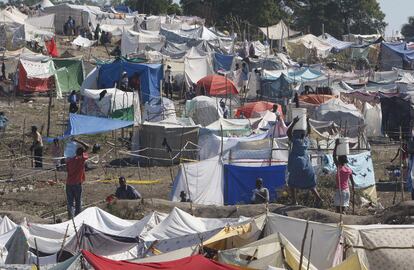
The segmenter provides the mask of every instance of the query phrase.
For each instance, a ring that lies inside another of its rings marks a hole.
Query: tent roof
[[[414,59],[414,50],[410,49],[407,47],[407,43],[399,43],[401,42],[395,43],[390,43],[382,42],[381,45],[386,48],[387,48],[397,54],[402,58],[407,61],[413,61]]]
[[[339,40],[329,34],[326,33],[320,36],[319,37],[319,38],[329,44],[337,51],[343,50],[350,47],[354,43],[352,42],[348,42]]]
[[[266,37],[269,32],[269,39],[275,40],[279,40],[285,38],[291,37],[296,35],[300,33],[300,32],[292,30],[281,20],[278,24],[272,26],[266,27],[261,27],[259,28],[261,31]]]
[[[234,94],[233,95],[239,94],[238,93],[238,91],[233,81],[232,81],[226,77],[219,75],[209,75],[197,81],[197,86],[201,88],[202,87],[204,87],[207,93],[208,94],[213,96]]]
[[[239,117],[242,112],[246,118],[256,117],[260,116],[260,114],[272,109],[275,104],[275,103],[268,102],[264,101],[256,101],[258,102],[253,102],[245,103],[244,106],[237,108],[236,113],[236,117]],[[278,111],[283,115],[281,106],[278,106]]]

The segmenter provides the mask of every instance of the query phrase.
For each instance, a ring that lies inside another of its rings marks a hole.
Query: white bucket
[[[294,125],[293,130],[306,130],[307,128],[307,119],[306,121],[307,115],[307,109],[305,108],[293,108],[291,109],[292,121],[297,117],[299,117],[299,121]]]
[[[339,138],[339,143],[337,147],[337,151],[336,152],[338,156],[347,155],[349,155],[350,152],[349,147],[349,138],[345,137],[341,138]]]

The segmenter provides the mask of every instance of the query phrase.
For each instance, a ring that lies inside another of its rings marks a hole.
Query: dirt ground
[[[0,211],[19,211],[45,219],[45,222],[51,222],[54,216],[66,217],[66,207],[64,187],[67,172],[54,170],[54,165],[51,159],[51,151],[50,144],[45,143],[44,159],[44,170],[33,170],[30,156],[30,138],[22,135],[29,132],[32,125],[38,126],[44,137],[47,133],[48,97],[41,96],[29,98],[25,97],[8,97],[0,94],[0,111],[4,111],[10,121],[5,134],[0,134]],[[123,175],[130,180],[157,180],[156,184],[133,184],[145,198],[153,198],[168,199],[172,184],[172,180],[178,171],[178,167],[145,167],[145,165],[129,164],[116,162],[127,157],[120,154],[118,150],[126,149],[124,142],[120,140],[123,132],[119,131],[102,135],[84,136],[80,138],[92,145],[98,142],[101,146],[101,150],[97,155],[91,154],[96,162],[90,163],[90,168],[87,172],[87,180],[84,186],[83,200],[84,206],[102,204],[107,196],[115,192],[118,176]],[[60,136],[66,128],[68,105],[65,98],[61,100],[53,99],[51,110],[49,137]],[[377,181],[386,180],[385,168],[397,151],[398,145],[374,145],[372,147],[373,159]],[[91,50],[73,50],[70,45],[59,39],[60,52],[67,50],[74,55],[83,55],[85,59],[103,58],[108,57],[103,47],[98,47]],[[329,178],[321,178],[319,185],[321,194],[325,201],[324,209],[333,210],[332,206],[334,191],[334,180]],[[394,191],[378,192],[379,201],[383,207],[392,206]],[[306,194],[300,194],[300,204],[312,206],[312,199],[308,200]],[[376,210],[358,209],[355,214],[363,215],[372,213]],[[16,61],[7,63],[8,72],[14,72]],[[94,66],[86,63],[87,72]],[[123,134],[126,138],[130,130],[126,129]],[[286,198],[282,198],[277,202],[282,203],[286,202]],[[396,201],[401,201],[401,196],[399,192]],[[11,157],[19,157],[17,160]],[[406,200],[409,195],[405,194]]]

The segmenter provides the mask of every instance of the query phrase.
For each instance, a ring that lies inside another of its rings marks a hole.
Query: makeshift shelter
[[[81,104],[81,113],[86,115],[99,117],[110,118],[133,121],[134,119],[134,92],[125,92],[115,88],[111,88],[109,89],[99,89],[101,90],[86,89],[82,90],[81,93],[83,100]]]
[[[139,129],[135,128],[134,133],[133,144],[139,145],[139,149],[141,149],[136,157],[140,157],[142,162],[150,164],[167,164],[169,165],[180,162],[180,158],[187,159],[195,159],[197,155],[197,150],[199,126],[197,126],[191,121],[185,120],[181,122],[179,118],[175,121],[171,121],[168,119],[160,122],[144,122]],[[137,148],[132,150],[138,150]]]
[[[39,7],[44,8],[54,6],[54,4],[49,0],[43,0],[33,5],[34,7],[41,6]]]
[[[203,78],[213,73],[213,67],[211,58],[208,54],[200,52],[193,46],[187,53],[184,58],[184,67],[185,79],[187,87],[190,87],[194,83],[196,83]]]
[[[74,90],[79,91],[83,82],[84,78],[84,73],[83,60],[78,58],[59,59],[55,58],[52,60],[56,70],[56,88],[62,93],[66,93],[70,92]]]
[[[261,117],[266,111],[271,110],[272,110],[274,105],[278,105],[278,109],[277,110],[280,114],[282,117],[283,115],[282,107],[279,105],[274,103],[263,101],[258,101],[256,102],[252,102],[246,103],[241,107],[237,108],[235,116],[238,117],[242,114],[244,117],[249,118]]]
[[[197,81],[197,86],[199,94],[200,93],[205,93],[205,95],[216,96],[220,96],[237,95],[238,91],[236,86],[233,81],[224,76],[218,75],[209,75]]]
[[[364,103],[363,112],[364,118],[366,126],[365,128],[365,132],[366,136],[370,137],[381,136],[382,134],[382,118],[381,105],[377,104],[373,106],[371,105],[367,102]]]
[[[410,138],[412,129],[414,126],[414,112],[412,99],[411,94],[407,93],[408,94],[401,94],[398,96],[386,97],[388,96],[383,96],[380,98],[382,115],[382,129],[384,133],[388,135],[392,139],[399,140],[400,136],[400,130],[401,130],[403,138]]]
[[[159,48],[159,50],[163,46],[166,38],[154,32],[141,30],[141,32],[137,32],[132,30],[125,30],[122,32],[121,47],[121,55],[125,56],[145,50],[147,46],[154,48]]]
[[[253,128],[252,127],[255,123],[260,121],[261,120],[257,118],[255,119],[228,119],[220,118],[217,120],[204,128],[208,130],[219,136],[223,136],[238,135],[238,136],[250,134]]]
[[[214,71],[216,72],[220,71],[225,72],[230,71],[233,63],[234,56],[232,55],[226,55],[218,53],[215,53],[214,56]]]
[[[195,123],[200,125],[204,127],[216,121],[224,115],[217,99],[205,96],[197,96],[191,100],[187,100],[185,106],[185,110],[186,116],[191,118]]]
[[[308,57],[312,54],[312,50],[316,52],[316,56],[320,58],[327,58],[333,46],[326,42],[311,34],[308,34],[303,36],[286,41],[286,46],[290,56],[295,59],[303,59]]]
[[[279,20],[281,21],[277,24],[272,26],[264,27],[259,27],[260,30],[268,39],[275,40],[287,39],[294,36],[298,35],[300,32],[292,30],[285,24],[283,20]]]
[[[160,97],[159,99],[153,99],[150,101],[145,103],[143,118],[144,121],[153,122],[157,122],[168,119],[171,121],[176,121],[176,115],[175,106],[173,101],[169,99],[164,97]]]
[[[118,59],[113,62],[108,64],[102,64],[98,70],[99,73],[98,78],[98,88],[111,88],[117,86],[121,78],[123,72],[127,72],[129,78],[135,75],[139,76],[140,85],[142,102],[143,103],[150,101],[153,98],[158,98],[160,95],[160,82],[163,78],[163,70],[162,65],[158,64],[145,64],[135,63],[131,61],[124,59]]]
[[[337,53],[341,52],[342,51],[351,47],[352,44],[353,46],[353,42],[342,41],[337,39],[329,34],[325,33],[318,37],[322,40],[328,44],[332,46],[332,52]]]
[[[382,70],[386,71],[391,70],[394,68],[398,68],[409,67],[414,59],[414,50],[407,47],[407,43],[400,43],[402,42],[394,43],[390,43],[382,42],[381,45],[380,59],[380,63]]]
[[[283,73],[278,77],[276,78],[263,78],[261,81],[261,88],[259,92],[259,97],[266,98],[269,100],[275,101],[281,98],[285,97],[289,98],[292,96],[293,92],[291,85],[294,81]]]
[[[270,201],[274,201],[276,198],[276,189],[285,185],[285,177],[286,165],[269,166],[261,167],[248,167],[232,165],[225,165],[224,168],[225,185],[224,198],[224,203],[230,205],[251,203],[252,191],[255,187],[256,179],[259,177],[263,179],[263,186],[269,189]]]
[[[220,157],[216,155],[216,157],[198,162],[181,164],[179,170],[175,179],[171,194],[171,201],[181,201],[180,193],[183,191],[187,194],[187,198],[196,204],[209,205],[223,205],[224,201],[223,197],[224,191],[223,165]]]
[[[55,71],[53,63],[49,57],[41,55],[31,54],[22,54],[20,58],[18,65],[18,91],[22,93],[46,92],[50,90],[54,89],[55,85],[55,76],[54,78]]]

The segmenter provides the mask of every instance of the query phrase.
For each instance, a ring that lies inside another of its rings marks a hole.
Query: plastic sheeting
[[[269,39],[274,40],[288,39],[288,38],[299,34],[300,32],[292,30],[281,20],[278,24],[272,26],[266,27],[261,27],[259,28],[262,33],[266,36],[268,36]]]
[[[224,55],[219,53],[215,53],[214,56],[214,68],[215,72],[220,71],[230,71],[231,69],[234,57],[235,56],[229,55]]]
[[[352,170],[354,174],[353,177],[355,184],[355,188],[366,188],[370,186],[375,185],[375,177],[373,164],[371,154],[371,152],[367,151],[354,155],[347,155],[349,161],[348,165]],[[322,163],[323,170],[327,172],[331,172],[332,174],[336,174],[336,167],[334,164],[332,155],[324,155]]]
[[[290,55],[294,58],[306,58],[310,54],[310,50],[315,49],[318,57],[323,58],[327,58],[333,46],[326,42],[311,34],[308,34],[303,36],[293,39],[287,41],[286,46],[288,50]]]
[[[251,203],[252,190],[256,188],[255,184],[258,177],[263,178],[263,186],[269,189],[270,201],[274,201],[276,198],[276,189],[284,185],[285,183],[285,177],[286,165],[255,167],[249,167],[230,165],[225,165],[225,204],[234,205],[234,204]]]
[[[82,47],[87,48],[91,47],[92,46],[97,42],[93,40],[90,40],[79,35],[79,36],[75,38],[72,42],[73,45]]]
[[[140,64],[128,61],[123,59],[119,59],[109,64],[104,64],[99,68],[98,85],[98,89],[105,88],[111,88],[118,84],[121,78],[122,72],[127,72],[128,76],[131,77],[136,73],[139,75],[141,90],[142,100],[140,101],[144,103],[153,98],[158,98],[160,95],[160,82],[163,78],[163,72],[162,65],[158,64]]]
[[[107,132],[118,129],[134,125],[134,121],[127,121],[119,120],[90,116],[75,114],[70,114],[69,117],[68,129],[66,131],[64,135],[67,136],[72,136],[90,134],[94,134]]]
[[[184,61],[184,67],[185,77],[186,83],[188,87],[197,82],[203,78],[213,73],[212,61],[210,56],[205,54],[200,53],[195,47],[192,47],[185,56]]]
[[[192,118],[195,124],[199,124],[204,127],[216,121],[223,116],[223,112],[219,105],[219,101],[217,99],[205,96],[198,96],[190,100],[186,101],[185,110],[186,116]]]
[[[189,198],[193,203],[205,205],[223,205],[224,202],[223,197],[224,192],[223,169],[223,165],[219,156],[209,159],[198,162],[185,164],[181,164],[180,168],[174,181],[174,184],[171,195],[171,201],[181,201],[180,195],[181,191],[185,191],[188,200]]]
[[[130,30],[127,30],[122,32],[121,48],[121,52],[123,56],[142,51],[148,46],[153,48],[157,48],[161,49],[165,41],[164,37],[150,31],[146,31],[138,32]]]
[[[153,99],[149,102],[145,103],[144,113],[143,117],[144,121],[153,122],[157,122],[168,119],[172,121],[176,121],[176,115],[175,106],[173,101],[167,98],[163,97],[159,98],[161,99]]]
[[[365,131],[366,136],[371,137],[378,136],[382,136],[382,116],[381,105],[377,104],[373,106],[366,102],[364,105],[363,111],[364,119],[366,124]]]
[[[335,253],[340,242],[341,232],[341,228],[335,225],[325,224],[309,221],[308,235],[313,230],[313,235],[311,259],[313,265],[319,269],[327,269],[333,266],[333,264],[335,257]],[[306,225],[307,222],[305,220],[269,213],[265,229],[265,235],[268,235],[279,232],[297,249],[300,250]],[[309,254],[309,241],[306,242],[304,250],[304,255]]]
[[[319,37],[319,38],[333,47],[332,50],[335,52],[339,52],[345,49],[350,48],[353,43],[354,42],[348,42],[339,40],[332,36],[326,33],[320,36]]]
[[[16,224],[6,216],[4,216],[3,219],[0,220],[0,235],[2,235],[12,230],[17,227],[17,224]]]
[[[226,96],[237,95],[238,91],[236,86],[234,82],[227,78],[227,77],[219,75],[209,75],[205,77],[204,77],[198,81],[197,82],[198,91],[201,92],[201,88],[205,90],[205,94],[212,96]]]
[[[73,90],[79,91],[83,82],[84,78],[84,72],[83,61],[80,59],[73,58],[69,59],[53,59],[53,63],[55,67],[56,71],[55,82],[56,88],[62,93],[67,93]]]

